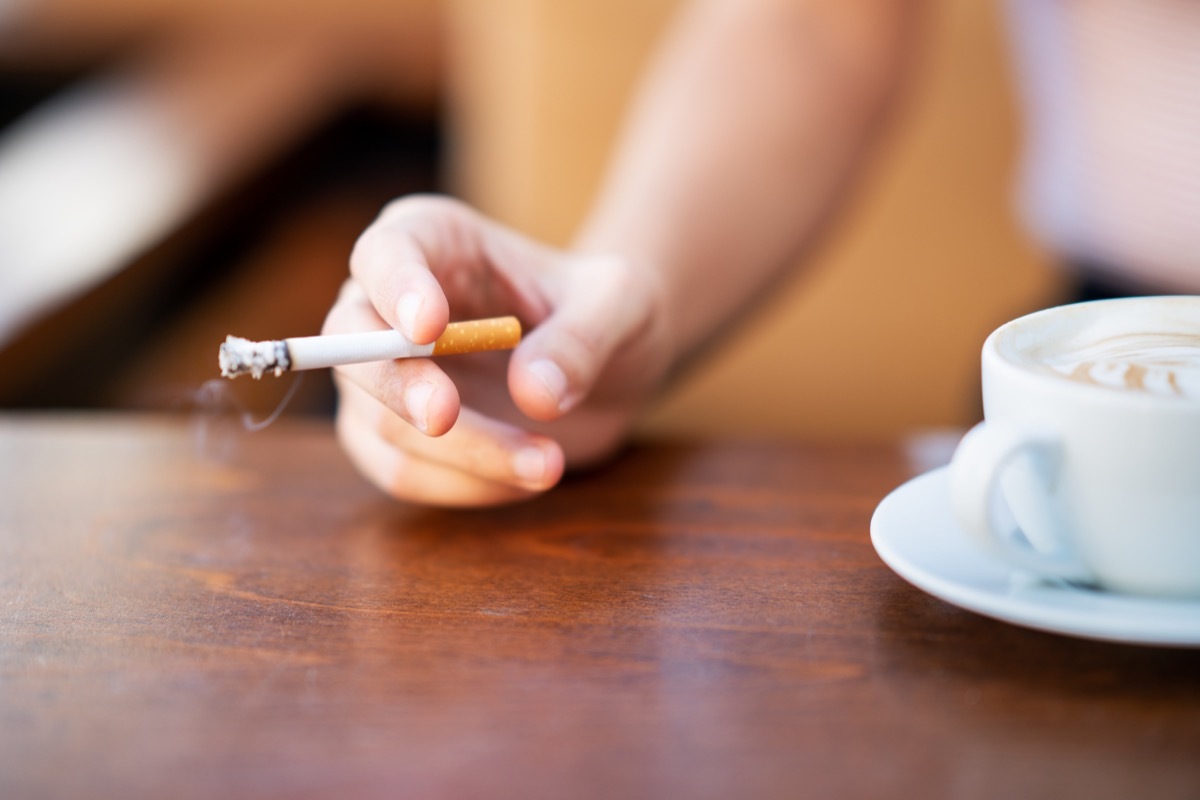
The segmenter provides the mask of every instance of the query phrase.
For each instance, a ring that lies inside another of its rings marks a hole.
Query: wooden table
[[[867,536],[874,505],[915,470],[898,447],[648,444],[532,503],[492,511],[450,512],[404,507],[381,496],[352,473],[324,423],[287,422],[251,436],[195,420],[154,417],[0,416],[0,798],[437,798],[1200,797],[1200,652],[1099,643],[1033,632],[963,612],[907,585],[877,559]]]

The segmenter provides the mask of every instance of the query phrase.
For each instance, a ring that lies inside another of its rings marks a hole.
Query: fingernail
[[[402,295],[397,306],[397,311],[402,333],[410,339],[414,338],[415,328],[419,312],[423,302],[422,296],[413,292],[409,292]]]
[[[410,421],[422,434],[428,430],[428,408],[434,389],[433,383],[422,381],[408,387],[405,393],[405,404],[409,414]]]
[[[565,410],[566,403],[567,381],[565,374],[557,364],[548,359],[539,359],[529,364],[528,368],[539,380],[553,397],[560,410]]]
[[[544,479],[546,471],[546,460],[545,455],[541,448],[535,447],[528,447],[517,452],[513,457],[512,464],[514,472],[521,480],[538,483]]]

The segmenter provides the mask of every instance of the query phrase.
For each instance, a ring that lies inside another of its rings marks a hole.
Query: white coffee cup
[[[950,469],[954,511],[962,529],[995,556],[1036,574],[1093,584],[1104,589],[1131,594],[1200,597],[1200,297],[1146,297],[1082,303],[1043,310],[1002,325],[987,338],[982,353],[984,421],[968,433],[957,448]]]

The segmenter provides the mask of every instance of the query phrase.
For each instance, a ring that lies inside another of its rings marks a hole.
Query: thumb
[[[591,391],[614,356],[649,327],[657,304],[647,275],[637,271],[623,259],[605,256],[576,257],[566,269],[562,295],[556,307],[546,319],[527,335],[514,354],[509,366],[509,386],[513,399],[522,412],[533,419],[547,421],[558,418],[579,404]]]

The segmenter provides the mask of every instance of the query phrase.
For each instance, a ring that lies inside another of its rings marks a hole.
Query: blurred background
[[[389,199],[416,191],[450,192],[522,231],[557,244],[568,242],[595,190],[630,92],[678,0],[0,0],[0,407],[184,410],[195,406],[217,375],[216,350],[227,333],[261,340],[316,333],[342,279],[353,240]],[[767,307],[669,393],[644,421],[655,434],[873,439],[918,429],[963,427],[977,416],[978,347],[996,324],[1054,299],[1059,288],[1045,258],[1019,230],[1013,209],[1012,166],[1020,146],[998,3],[934,1],[924,55],[911,101],[854,204],[816,256]],[[328,374],[307,373],[286,413],[323,415],[334,407]],[[276,405],[292,380],[229,383],[238,402],[263,415]]]

